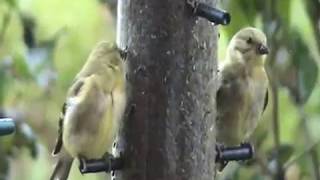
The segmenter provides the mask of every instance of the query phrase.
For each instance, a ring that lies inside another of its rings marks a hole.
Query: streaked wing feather
[[[268,104],[268,90],[267,88],[265,96],[264,103],[263,111],[261,112],[264,112]]]
[[[54,155],[58,154],[60,151],[62,147],[63,143],[62,139],[63,131],[63,123],[64,117],[66,110],[67,106],[66,103],[64,103],[62,109],[62,111],[59,118],[59,124],[58,133],[58,137],[56,141],[56,144],[52,153]]]
[[[66,101],[63,105],[61,113],[59,119],[58,137],[56,141],[56,144],[52,153],[54,155],[58,154],[60,152],[63,145],[63,139],[62,141],[63,133],[63,127],[64,117],[66,113],[67,109],[67,105]],[[76,96],[80,91],[83,86],[84,83],[82,79],[78,80],[75,80],[75,82],[71,87],[69,91],[69,95]]]

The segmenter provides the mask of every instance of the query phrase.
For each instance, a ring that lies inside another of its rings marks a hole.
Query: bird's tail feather
[[[62,155],[64,156],[60,156],[58,161],[52,174],[50,178],[50,180],[67,180],[68,178],[69,173],[72,165],[73,159],[71,156],[67,155]]]

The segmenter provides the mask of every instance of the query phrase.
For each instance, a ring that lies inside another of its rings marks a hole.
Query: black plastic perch
[[[79,169],[82,174],[90,173],[105,172],[109,173],[110,172],[115,170],[119,170],[123,168],[123,160],[120,158],[111,158],[107,159],[103,158],[103,159],[92,160],[88,160],[80,159],[80,162]]]
[[[223,10],[222,10],[215,8],[203,3],[197,2],[194,0],[187,0],[187,4],[189,4],[193,10],[194,14],[195,14],[198,16],[205,18],[211,22],[212,22],[217,25],[221,24],[222,25],[227,25],[230,23],[231,19],[231,17],[229,13]]]
[[[216,162],[220,162],[237,161],[241,161],[248,160],[252,158],[254,154],[254,149],[252,145],[248,143],[244,143],[239,146],[229,147],[217,146],[217,149]]]
[[[0,118],[0,136],[4,136],[7,135],[14,133],[15,129],[15,125],[14,121],[10,118]]]

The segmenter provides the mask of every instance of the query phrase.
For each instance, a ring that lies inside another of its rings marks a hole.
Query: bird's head
[[[127,50],[122,50],[118,47],[116,43],[101,42],[98,46],[98,48],[100,48],[102,58],[103,64],[107,65],[109,71],[113,75],[107,74],[106,75],[108,78],[113,77],[117,85],[115,86],[122,86],[124,82],[123,81],[124,75],[125,77],[126,67],[124,60],[125,61],[127,53]],[[98,65],[101,66],[101,65],[102,64]]]
[[[235,54],[242,57],[241,58],[246,62],[244,63],[263,63],[266,56],[269,52],[269,47],[268,49],[266,35],[260,30],[256,28],[251,27],[247,27],[242,29],[234,35],[232,39],[228,48],[229,54]]]
[[[108,66],[109,67],[114,70],[119,70],[120,67],[121,69],[122,62],[120,62],[124,59],[122,51],[117,47],[116,43],[101,41],[96,47],[91,54],[92,57],[91,58],[92,60],[101,61],[97,63],[97,66],[101,66],[103,64],[107,64]]]

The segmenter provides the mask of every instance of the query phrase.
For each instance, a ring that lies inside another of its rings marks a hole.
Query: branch
[[[286,169],[296,162],[301,158],[309,153],[314,149],[316,149],[316,146],[319,145],[320,141],[320,139],[314,143],[310,146],[305,149],[304,151],[297,155],[293,158],[284,164],[284,169]]]
[[[255,158],[257,162],[264,174],[268,175],[268,176],[272,177],[274,176],[272,172],[269,168],[267,163],[265,159],[266,159],[261,153],[257,152],[255,155]]]
[[[310,144],[312,139],[307,126],[307,118],[302,105],[298,105],[299,114],[300,118],[300,122],[304,131],[305,140],[306,144]],[[315,177],[316,180],[320,180],[319,165],[319,158],[316,150],[314,147],[310,149],[310,155],[313,168]]]
[[[278,93],[277,80],[272,70],[269,71],[272,71],[268,73],[272,94],[272,101],[273,105],[272,114],[272,125],[273,137],[275,145],[275,152],[276,162],[277,168],[276,179],[280,180],[284,179],[283,176],[284,173],[283,172],[282,165],[279,157],[280,141],[280,129],[279,124],[278,109],[279,111],[278,102]]]
[[[271,46],[274,51],[271,51],[270,55],[268,57],[268,61],[267,72],[269,79],[271,88],[272,96],[272,103],[273,107],[272,112],[272,129],[275,149],[277,172],[274,178],[280,180],[284,179],[284,175],[280,159],[279,158],[280,136],[280,132],[278,112],[279,109],[278,104],[278,79],[275,72],[273,67],[275,63],[276,57],[276,51],[281,44],[277,39],[275,34],[279,33],[279,32],[281,28],[281,20],[276,10],[276,0],[272,0],[270,3],[270,1],[266,1],[266,6],[263,20],[264,22],[265,30],[270,24],[270,22],[275,22],[275,28],[273,32],[268,31],[268,37],[271,41]]]

